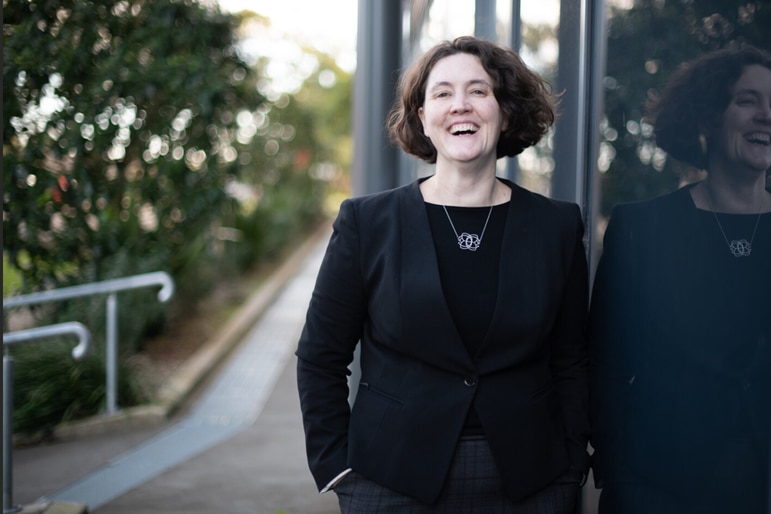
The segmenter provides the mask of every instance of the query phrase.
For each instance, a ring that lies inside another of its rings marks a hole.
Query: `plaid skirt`
[[[483,438],[465,438],[460,441],[441,495],[437,503],[430,505],[423,504],[412,498],[395,492],[367,479],[354,471],[344,478],[335,488],[342,514],[365,514],[369,513],[392,514],[575,514],[579,503],[580,477],[575,473],[565,473],[541,491],[519,502],[513,502],[504,495],[500,477],[487,441]]]

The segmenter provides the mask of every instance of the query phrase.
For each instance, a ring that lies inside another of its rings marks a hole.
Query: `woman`
[[[552,201],[496,177],[496,160],[515,155],[542,138],[554,120],[554,107],[548,85],[526,67],[514,52],[480,39],[462,37],[433,47],[400,80],[400,94],[389,121],[390,133],[405,151],[437,166],[434,175],[396,189],[343,202],[317,280],[298,348],[298,381],[310,467],[320,490],[335,489],[344,513],[383,512],[521,512],[572,513],[582,479],[588,467],[588,394],[584,332],[588,305],[588,283],[579,210],[576,205]],[[346,376],[359,340],[361,377],[353,407],[349,409]]]
[[[590,320],[590,360],[593,462],[595,481],[601,489],[600,513],[717,513],[768,514],[769,444],[771,429],[771,194],[766,189],[767,172],[771,166],[771,56],[748,46],[739,50],[721,50],[704,56],[677,71],[653,109],[656,143],[673,157],[707,172],[705,179],[657,199],[615,207],[607,229],[593,292]]]

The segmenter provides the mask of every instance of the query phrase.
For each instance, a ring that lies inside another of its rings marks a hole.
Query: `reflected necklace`
[[[758,213],[750,240],[748,242],[746,239],[732,240],[728,239],[711,201],[711,194],[707,189],[707,200],[715,220],[731,253],[735,257],[739,257],[750,256],[752,248],[752,244],[754,240],[757,229],[762,213]]]
[[[494,206],[491,203],[485,223],[480,235],[464,232],[459,235],[445,205],[441,204],[445,213],[456,236],[459,248],[463,250],[476,251],[480,246]]]

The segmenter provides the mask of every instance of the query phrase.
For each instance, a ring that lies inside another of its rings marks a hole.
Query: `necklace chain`
[[[464,232],[459,235],[445,205],[441,204],[455,234],[460,249],[464,250],[475,251],[480,247],[483,238],[494,206],[491,203],[485,223],[482,230],[481,234],[471,234]]]
[[[762,213],[758,213],[750,240],[743,239],[735,240],[729,240],[726,235],[724,229],[712,204],[711,198],[711,194],[707,189],[707,200],[715,220],[725,241],[729,248],[729,250],[734,257],[741,257],[750,256],[752,250],[752,246]]]

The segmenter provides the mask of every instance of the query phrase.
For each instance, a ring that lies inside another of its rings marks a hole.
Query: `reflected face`
[[[727,170],[739,167],[765,172],[771,165],[771,69],[758,65],[752,65],[747,67],[732,89],[731,101],[724,112],[722,126],[718,133],[717,145]]]
[[[430,138],[437,151],[437,166],[474,162],[483,164],[496,161],[496,148],[502,129],[502,117],[500,107],[495,97],[492,80],[483,67],[479,59],[473,55],[461,53],[443,58],[435,64],[428,77],[426,85],[426,94],[423,105],[419,111],[425,135]]]

